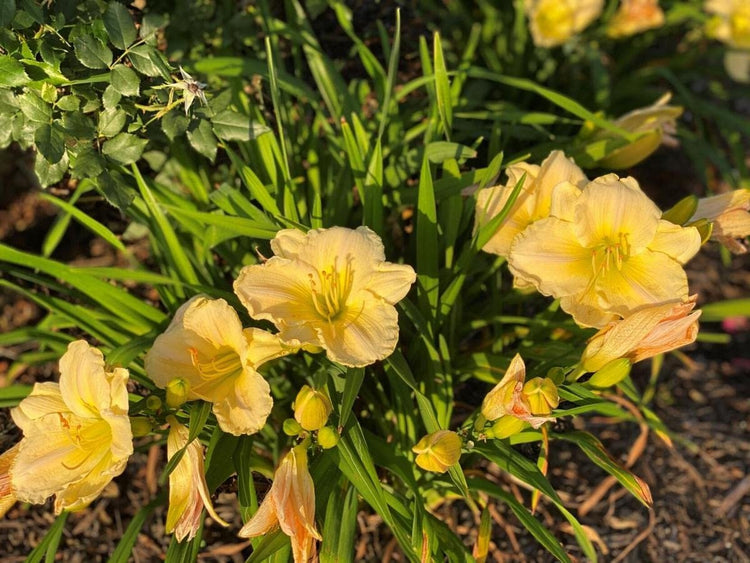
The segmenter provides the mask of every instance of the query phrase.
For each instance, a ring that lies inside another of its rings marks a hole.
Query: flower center
[[[204,379],[213,381],[215,383],[220,380],[237,376],[241,374],[243,370],[243,366],[239,356],[235,350],[229,346],[223,345],[209,358],[201,357],[197,349],[193,348],[189,348],[191,359],[193,365]]]
[[[315,310],[322,318],[330,322],[334,321],[346,308],[347,300],[352,289],[354,273],[351,255],[347,255],[344,268],[338,269],[338,259],[330,267],[319,270],[317,282],[312,274],[309,274],[312,293],[312,299]]]
[[[605,274],[614,268],[621,270],[623,264],[630,255],[631,247],[629,242],[627,233],[619,233],[617,240],[607,240],[594,247],[592,254],[592,265],[595,279],[600,274]]]

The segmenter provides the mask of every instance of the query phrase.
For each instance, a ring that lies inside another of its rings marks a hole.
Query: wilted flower
[[[523,387],[523,394],[528,402],[532,415],[549,415],[553,409],[557,408],[560,401],[557,387],[553,381],[549,378],[545,378],[535,377],[526,382]]]
[[[503,210],[514,188],[524,174],[527,174],[522,188],[514,204],[506,218],[482,250],[486,252],[507,257],[513,238],[530,224],[549,215],[552,193],[555,186],[565,180],[581,187],[588,181],[583,172],[572,159],[566,157],[562,151],[554,150],[540,165],[534,165],[523,162],[509,166],[506,171],[508,178],[507,185],[499,185],[481,190],[477,193],[475,219],[475,232]]]
[[[415,461],[419,467],[427,471],[437,472],[442,473],[446,471],[459,460],[461,453],[461,448],[462,444],[461,439],[455,432],[446,430],[439,430],[423,437],[412,449],[414,453],[418,454]]]
[[[170,427],[167,441],[168,457],[170,461],[176,453],[187,445],[184,454],[169,476],[169,502],[166,523],[166,532],[175,534],[177,541],[190,540],[195,536],[201,524],[201,517],[204,507],[216,522],[224,526],[230,525],[216,514],[212,505],[205,477],[203,449],[197,439],[188,444],[189,432],[187,427],[179,423],[175,417],[170,416],[166,418]]]
[[[612,37],[618,38],[632,35],[643,31],[661,26],[664,22],[664,13],[659,5],[659,0],[621,0],[619,8],[607,27],[607,34]]]
[[[293,229],[281,230],[270,243],[275,255],[263,264],[246,266],[234,284],[235,291],[253,318],[268,320],[274,323],[282,340],[295,340],[306,346],[324,348],[331,360],[347,366],[365,366],[386,357],[392,353],[398,340],[398,315],[394,305],[405,297],[417,277],[410,266],[386,262],[382,240],[366,226],[355,230],[339,227],[315,229],[306,233]]]
[[[645,159],[658,149],[664,140],[671,140],[675,129],[675,121],[683,112],[683,107],[667,105],[671,98],[671,93],[666,93],[652,105],[629,112],[616,119],[613,124],[628,132],[641,134],[635,141],[616,149],[598,161],[599,166],[615,169],[623,169],[631,167]],[[599,140],[617,138],[614,133],[606,130],[600,130],[593,135],[592,140]]]
[[[10,469],[17,455],[20,444],[16,444],[0,455],[0,518],[3,517],[16,501],[16,497],[11,480]]]
[[[742,244],[741,240],[750,235],[750,190],[744,189],[739,189],[727,193],[700,199],[691,221],[706,219],[713,222],[712,238],[717,240],[727,247],[732,253],[741,254],[747,252],[747,248]]]
[[[641,190],[633,178],[619,178],[612,173],[590,182],[582,191],[570,184],[561,184],[555,189],[550,217],[533,223],[514,240],[509,259],[509,266],[514,275],[534,285],[541,293],[560,298],[561,307],[582,326],[602,327],[609,322],[628,315],[643,307],[687,298],[687,278],[682,265],[696,254],[701,244],[701,236],[696,228],[686,228],[661,219],[661,211]]]
[[[608,324],[590,339],[582,356],[581,366],[589,372],[597,371],[616,358],[626,358],[634,363],[694,342],[698,333],[698,319],[702,311],[691,312],[695,305],[697,296],[693,296],[682,302],[670,302],[644,307],[620,320]]]
[[[529,22],[530,29],[535,45],[543,47],[552,47],[562,44],[585,28],[602,13],[604,0],[524,0],[524,6]]]
[[[183,95],[185,114],[187,115],[190,107],[197,96],[202,105],[207,105],[207,100],[204,91],[208,84],[202,83],[197,81],[180,66],[179,71],[183,79],[168,85],[169,87],[181,90],[183,90]]]
[[[127,460],[133,451],[131,427],[128,415],[127,370],[120,367],[107,371],[101,351],[80,340],[69,344],[68,349],[60,360],[60,383],[36,383],[30,395],[11,411],[14,422],[22,429],[24,434],[10,469],[11,489],[19,501],[42,504],[50,495],[55,495],[55,512],[81,510],[93,501],[110,481],[124,470]]]
[[[264,362],[286,355],[296,349],[282,343],[277,336],[256,328],[242,329],[238,314],[222,299],[210,299],[203,296],[196,296],[180,307],[165,332],[157,337],[145,360],[147,375],[161,388],[174,387],[187,388],[187,400],[201,399],[213,403],[213,411],[222,430],[235,435],[255,433],[263,427],[272,407],[272,400],[269,385],[257,370]],[[181,380],[179,386],[171,383],[176,379]]]
[[[750,4],[745,0],[705,0],[704,9],[709,13],[714,14],[707,24],[707,30],[709,35],[733,47],[741,49],[750,49]]]
[[[304,430],[315,431],[325,426],[329,416],[333,409],[329,397],[322,391],[313,389],[305,384],[300,390],[294,402],[294,415],[296,420]]]
[[[322,540],[315,526],[315,497],[314,484],[308,470],[306,446],[301,445],[294,448],[284,457],[275,473],[272,485],[258,510],[248,522],[243,526],[238,535],[245,538],[261,536],[279,526],[285,535],[290,536],[295,563],[306,563],[316,555],[315,540]]]

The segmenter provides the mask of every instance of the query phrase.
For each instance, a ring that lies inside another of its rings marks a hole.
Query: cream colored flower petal
[[[302,231],[298,229],[285,229],[277,232],[270,244],[271,248],[275,255],[284,258],[291,259],[300,257],[301,250],[303,249],[306,242],[306,234]],[[300,258],[304,259],[304,253]]]
[[[575,18],[574,31],[577,33],[583,30],[601,14],[604,4],[604,0],[575,0],[575,10],[574,14]]]
[[[590,182],[578,199],[575,210],[575,233],[583,246],[594,247],[603,243],[612,244],[622,244],[625,237],[624,243],[636,252],[650,243],[653,239],[659,223],[661,212],[652,201],[639,190],[633,189],[625,182],[612,182],[610,176]]]
[[[490,253],[505,256],[509,254],[512,240],[532,222],[532,216],[534,199],[531,193],[522,190],[509,213],[491,238],[481,250]],[[475,232],[503,210],[512,192],[512,188],[501,186],[497,186],[479,191],[477,198],[475,217]]]
[[[704,5],[704,9],[706,12],[724,16],[731,16],[735,8],[735,2],[732,0],[705,0]]]
[[[562,182],[555,186],[551,197],[550,216],[573,223],[575,216],[575,209],[578,199],[582,192],[580,188],[570,182]]]
[[[533,191],[532,188],[536,179],[539,175],[541,167],[540,165],[530,164],[526,162],[521,162],[509,166],[505,171],[508,179],[506,185],[501,187],[512,190],[521,179],[525,173],[526,177],[523,188],[526,191]]]
[[[591,251],[581,246],[570,223],[551,217],[535,222],[515,238],[508,261],[511,272],[516,276],[535,285],[541,293],[558,297],[578,293],[587,287],[592,276],[592,262]]]
[[[83,340],[79,340],[70,343],[66,352],[60,359],[59,365],[60,371],[60,392],[64,402],[68,405],[69,409],[78,416],[95,418],[99,416],[99,411],[110,406],[110,389],[105,374],[105,364],[103,354]]]
[[[602,309],[625,316],[641,306],[683,299],[688,297],[687,277],[683,269],[676,261],[664,254],[647,250],[643,253],[629,258],[620,270],[613,268],[599,277],[596,287]]]
[[[535,219],[542,218],[549,215],[553,191],[557,185],[563,182],[568,182],[580,188],[588,181],[580,167],[576,165],[574,161],[559,150],[555,150],[543,161],[537,178]]]
[[[110,405],[109,409],[113,412],[119,414],[127,414],[129,410],[129,401],[127,387],[127,383],[129,379],[129,373],[127,369],[121,368],[114,368],[111,372],[106,374],[110,391]]]
[[[269,498],[262,502],[255,514],[243,526],[238,533],[238,536],[244,538],[251,538],[261,536],[277,528],[279,524],[274,503]],[[272,493],[269,490],[267,497]]]
[[[133,454],[133,440],[131,423],[126,411],[124,412],[114,412],[107,410],[101,413],[102,418],[109,427],[111,438],[110,450],[112,455],[112,463],[118,463],[123,460],[127,460]]]
[[[242,330],[242,326],[237,313],[224,299],[197,298],[184,313],[183,325],[185,329],[193,332],[200,337],[210,342],[217,348],[228,345],[243,357],[246,347],[246,343]]]
[[[600,328],[604,326],[608,323],[619,318],[616,314],[602,310],[599,306],[599,301],[593,289],[580,295],[562,297],[560,300],[560,305],[563,310],[572,316],[578,326]]]
[[[344,314],[334,322],[321,325],[319,329],[319,336],[329,359],[346,366],[359,367],[369,365],[390,355],[393,351],[398,340],[398,313],[394,307],[367,291],[363,291],[353,297]]]
[[[687,316],[667,322],[660,323],[636,349],[631,352],[631,359],[634,363],[674,349],[682,347],[695,341],[699,330],[698,321],[702,311],[695,311]]]
[[[267,362],[296,352],[300,348],[278,338],[279,336],[257,328],[247,328],[243,330],[247,344],[247,354],[245,360],[256,368]]]
[[[240,377],[234,381],[234,392],[227,394],[225,398],[214,403],[213,411],[222,430],[234,435],[252,434],[257,432],[264,426],[273,404],[269,386],[265,379],[252,368],[248,366]]]
[[[685,264],[688,261],[700,250],[701,244],[701,236],[697,229],[693,227],[683,227],[664,220],[660,220],[657,232],[652,242],[648,243],[648,247],[651,251],[664,253],[677,261],[681,264]]]
[[[105,453],[100,459],[97,465],[91,468],[87,476],[67,486],[57,493],[54,505],[55,514],[60,514],[62,510],[77,511],[84,509],[97,498],[113,478],[123,472],[126,464],[125,460],[113,467],[110,453]]]
[[[389,262],[382,262],[375,267],[375,269],[367,283],[367,290],[371,292],[391,305],[394,305],[403,299],[408,293],[416,280],[416,274],[413,268],[409,265],[397,264]]]
[[[71,412],[63,400],[60,392],[58,383],[48,382],[42,383],[35,383],[31,393],[14,408],[10,412],[12,418],[16,425],[25,431],[34,420],[38,419],[50,414]]]
[[[148,376],[158,387],[165,388],[170,381],[175,378],[182,378],[188,381],[191,386],[191,392],[188,393],[188,400],[194,400],[199,398],[192,390],[196,386],[204,381],[197,369],[193,364],[190,352],[190,347],[207,357],[215,348],[192,332],[175,325],[157,337],[152,347],[145,356],[145,369]]]
[[[519,354],[516,354],[511,361],[503,377],[486,396],[482,402],[481,411],[482,415],[489,421],[495,420],[508,413],[510,405],[509,396],[512,390],[509,386],[515,387],[516,384],[521,384],[521,389],[525,378],[525,365],[523,360]]]
[[[721,215],[714,223],[714,227],[713,234],[719,237],[743,238],[750,235],[750,213],[744,209],[733,209]]]

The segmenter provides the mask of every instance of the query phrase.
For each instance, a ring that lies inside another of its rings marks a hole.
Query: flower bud
[[[162,406],[162,401],[159,396],[154,395],[150,395],[146,400],[146,405],[147,409],[153,412],[157,412]]]
[[[177,408],[186,402],[189,391],[189,384],[185,379],[179,378],[174,378],[166,385],[166,404],[171,408]]]
[[[526,421],[510,415],[506,415],[498,419],[490,428],[485,431],[485,435],[489,438],[494,439],[505,439],[522,431],[528,424]]]
[[[424,470],[442,473],[446,471],[459,460],[461,453],[461,448],[462,444],[461,439],[455,432],[446,430],[441,430],[424,436],[412,449],[413,452],[418,454],[416,458],[417,465]]]
[[[705,219],[700,219],[690,224],[690,226],[695,227],[698,231],[701,237],[701,243],[704,244],[710,240],[712,236],[713,232],[714,223],[709,221]]]
[[[130,420],[133,437],[140,437],[147,436],[152,430],[153,426],[150,420],[146,417],[132,417]]]
[[[552,379],[536,377],[526,382],[523,388],[523,393],[527,400],[532,414],[535,415],[546,415],[550,414],[552,410],[558,406],[559,402],[559,397],[557,387]]]
[[[614,385],[618,383],[628,376],[632,365],[629,359],[625,358],[620,358],[610,362],[592,375],[588,382],[592,386],[600,388],[606,388]]]
[[[322,391],[313,389],[305,384],[300,390],[294,402],[294,416],[296,420],[305,430],[312,431],[317,430],[325,426],[329,416],[333,409],[329,397]]]
[[[340,437],[337,431],[333,428],[327,426],[322,428],[318,431],[317,440],[318,444],[324,449],[330,449],[334,447],[338,444]]]
[[[302,427],[296,420],[292,418],[284,419],[283,426],[283,432],[288,436],[295,436],[299,435],[302,431]]]
[[[662,214],[662,219],[666,220],[677,225],[684,225],[692,218],[696,211],[698,204],[698,198],[692,194],[682,199],[671,208]]]

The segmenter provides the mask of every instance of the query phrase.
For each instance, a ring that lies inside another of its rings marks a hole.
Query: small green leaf
[[[60,98],[57,102],[56,107],[64,111],[77,111],[80,106],[80,100],[77,96],[73,95],[67,95]]]
[[[124,165],[136,162],[140,157],[149,139],[140,139],[134,135],[126,133],[121,133],[113,138],[105,142],[102,147],[102,153],[116,162]]]
[[[15,15],[16,9],[16,4],[15,0],[3,0],[0,4],[0,28],[4,28],[8,26],[13,20]]]
[[[0,86],[5,87],[14,87],[23,85],[29,82],[30,78],[26,73],[22,64],[10,56],[6,55],[0,55]]]
[[[42,187],[46,187],[55,184],[61,180],[68,168],[69,160],[67,154],[64,154],[60,161],[55,164],[50,164],[47,160],[41,153],[37,153],[35,161],[34,171]]]
[[[117,47],[121,49],[125,49],[131,45],[136,39],[136,30],[131,16],[127,9],[124,5],[116,1],[113,1],[109,3],[103,17],[104,25],[108,33],[110,41]]]
[[[96,129],[92,120],[87,116],[78,112],[69,112],[64,114],[61,121],[63,129],[65,130],[68,135],[77,138],[90,140],[95,135]]]
[[[152,55],[155,51],[154,48],[148,45],[139,45],[129,51],[128,56],[134,68],[139,72],[147,76],[153,77],[160,76],[161,72],[152,59]]]
[[[167,136],[172,141],[185,133],[188,127],[189,121],[188,117],[181,113],[173,110],[164,116],[161,121],[162,129]]]
[[[119,91],[115,89],[113,85],[110,84],[105,90],[102,99],[103,106],[108,109],[117,107],[121,99],[121,95]]]
[[[76,56],[81,63],[88,68],[95,69],[107,68],[112,62],[113,55],[111,51],[97,38],[92,35],[84,35],[74,40],[74,48]]]
[[[95,179],[95,184],[97,188],[109,203],[123,212],[128,208],[133,201],[136,195],[133,189],[128,187],[126,181],[119,172],[113,170],[109,171],[106,170]]]
[[[89,144],[79,149],[73,160],[71,165],[72,171],[72,176],[79,179],[86,178],[94,178],[100,174],[104,169],[105,164],[102,158]]]
[[[216,138],[212,132],[210,123],[206,120],[200,120],[196,126],[191,126],[187,133],[188,140],[193,148],[201,154],[207,157],[213,162],[217,152],[217,142]]]
[[[108,137],[113,137],[121,131],[125,124],[127,115],[125,111],[121,109],[110,108],[99,113],[98,132],[100,136]]]
[[[142,18],[140,30],[140,35],[143,40],[149,40],[159,29],[163,28],[168,24],[169,18],[167,14],[162,14],[151,12],[149,12]]]
[[[36,131],[34,137],[37,150],[44,156],[46,160],[52,164],[58,163],[62,158],[65,152],[65,138],[63,133],[57,125],[44,123]]]
[[[29,91],[17,97],[18,106],[26,118],[31,122],[46,123],[50,122],[52,114],[51,107],[33,92]]]
[[[131,68],[121,64],[118,64],[113,67],[111,71],[111,84],[114,89],[124,96],[138,96],[140,81],[137,74]]]
[[[213,129],[217,137],[224,140],[239,141],[248,141],[270,131],[267,126],[255,123],[247,116],[231,110],[226,110],[221,112],[212,118]]]

